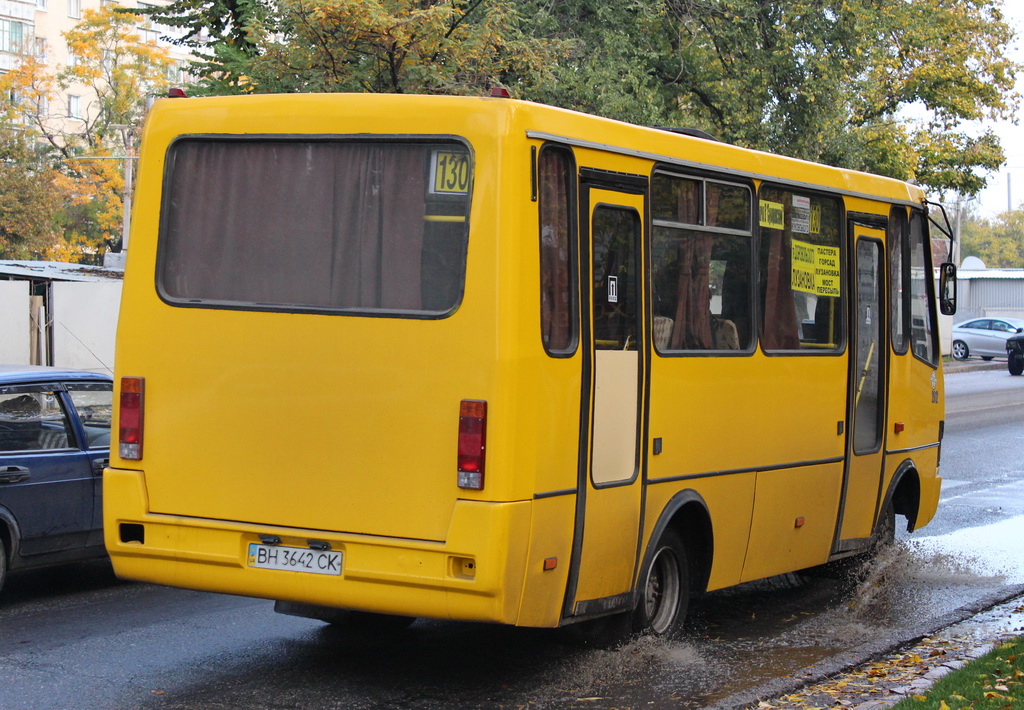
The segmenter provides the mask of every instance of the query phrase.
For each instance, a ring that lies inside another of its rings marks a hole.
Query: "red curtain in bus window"
[[[705,350],[714,348],[714,339],[711,327],[710,298],[710,267],[713,244],[713,235],[697,232],[686,232],[679,241],[678,252],[680,272],[677,309],[670,347],[677,350]],[[690,190],[680,189],[679,194],[679,215],[691,216],[691,222],[698,223],[703,190]],[[716,192],[706,203],[705,224],[715,224],[717,219],[718,197]]]
[[[674,350],[710,349],[714,346],[710,320],[710,265],[713,242],[711,235],[688,231],[679,241],[678,250],[680,273],[677,310],[670,346]]]
[[[761,228],[762,239],[768,238],[768,249],[763,320],[762,344],[765,350],[780,350],[799,349],[800,345],[795,305],[791,283],[791,248],[790,239],[783,230]]]
[[[570,158],[567,152],[555,149],[546,149],[541,154],[539,164],[540,191],[539,196],[541,255],[541,317],[542,341],[550,352],[565,352],[572,347],[571,295],[570,238]]]

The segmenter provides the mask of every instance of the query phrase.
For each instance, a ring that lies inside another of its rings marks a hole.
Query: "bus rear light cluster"
[[[120,390],[119,427],[119,454],[122,459],[137,460],[142,459],[143,441],[144,401],[144,377],[122,377]]]
[[[487,402],[478,400],[461,400],[458,438],[458,465],[457,484],[459,488],[477,490],[481,490],[484,485],[486,439],[486,420]]]

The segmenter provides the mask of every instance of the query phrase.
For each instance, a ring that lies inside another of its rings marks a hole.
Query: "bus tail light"
[[[487,402],[478,400],[461,400],[458,440],[458,473],[457,482],[459,488],[479,490],[483,488],[484,482],[486,438],[486,418]]]
[[[119,454],[122,459],[138,460],[142,458],[144,406],[144,377],[121,377],[119,420]]]

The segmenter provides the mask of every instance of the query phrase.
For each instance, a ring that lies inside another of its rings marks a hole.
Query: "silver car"
[[[952,348],[951,353],[954,359],[962,360],[972,356],[979,356],[986,360],[1006,356],[1006,340],[1011,336],[1024,330],[1024,320],[1014,318],[996,317],[971,318],[952,327]]]

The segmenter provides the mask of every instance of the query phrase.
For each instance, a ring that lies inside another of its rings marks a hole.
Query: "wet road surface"
[[[116,582],[104,563],[12,576],[0,606],[0,708],[7,710],[83,707],[122,708],[389,708],[508,707],[662,708],[705,707],[770,679],[793,674],[836,653],[947,613],[1024,579],[1016,543],[1024,531],[1016,494],[1024,477],[1018,424],[1024,417],[1024,394],[1019,390],[991,414],[974,392],[987,390],[998,398],[1007,388],[1005,372],[958,374],[982,378],[962,385],[948,381],[951,400],[942,460],[946,486],[934,524],[901,540],[859,581],[790,575],[707,595],[695,604],[686,641],[640,639],[614,649],[578,646],[555,632],[420,620],[401,635],[367,636],[328,627],[318,622],[273,614],[271,602]]]

